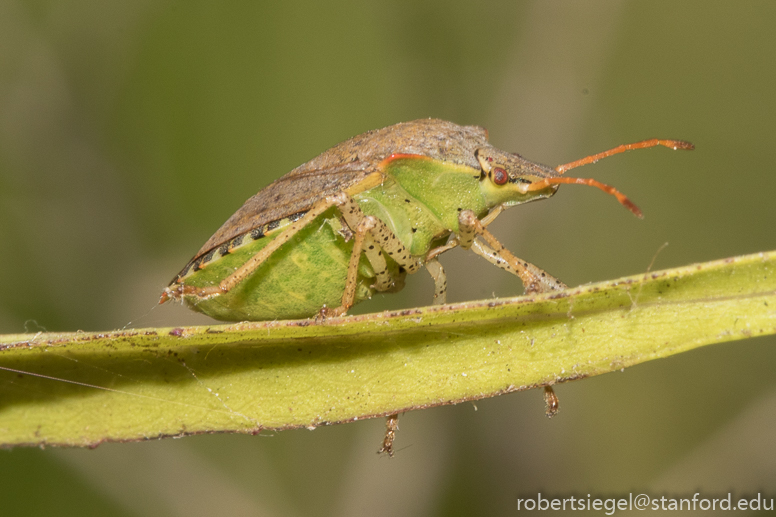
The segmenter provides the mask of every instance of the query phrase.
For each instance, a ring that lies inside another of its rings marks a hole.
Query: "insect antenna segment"
[[[601,159],[630,150],[648,148],[658,146],[664,146],[676,150],[694,150],[694,145],[688,142],[679,140],[650,139],[630,144],[624,144],[604,152],[599,153],[556,167],[556,173],[563,174],[569,170],[586,164],[595,163]],[[540,190],[556,184],[583,184],[595,187],[616,197],[619,202],[638,217],[643,219],[643,213],[630,199],[615,188],[592,179],[583,178],[562,177],[549,177],[531,184],[526,184],[522,190],[529,191]]]
[[[586,164],[595,163],[601,159],[630,150],[648,148],[658,146],[664,146],[676,150],[694,150],[694,145],[686,141],[658,139],[650,139],[634,143],[621,145],[607,151],[588,156],[584,158],[556,167],[556,171],[560,174],[562,174],[569,170]]]

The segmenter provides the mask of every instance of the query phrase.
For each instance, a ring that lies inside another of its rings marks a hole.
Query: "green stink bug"
[[[486,129],[474,126],[461,126],[441,120],[423,119],[371,131],[347,140],[293,170],[250,198],[202,247],[165,290],[159,302],[182,298],[189,307],[217,319],[232,321],[304,318],[319,314],[342,315],[355,304],[378,292],[396,292],[403,287],[405,276],[425,266],[435,281],[434,303],[445,303],[446,277],[437,255],[457,246],[470,250],[521,278],[527,293],[566,288],[562,282],[506,250],[486,228],[504,208],[552,196],[562,182],[592,185],[612,195],[639,217],[641,211],[619,191],[594,180],[561,176],[567,170],[626,150],[661,145],[675,149],[693,149],[692,143],[672,140],[649,140],[619,147],[554,169],[497,149],[488,143]]]

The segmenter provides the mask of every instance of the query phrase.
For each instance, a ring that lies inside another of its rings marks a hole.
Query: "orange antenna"
[[[630,144],[624,144],[609,150],[593,155],[556,167],[556,170],[560,175],[571,169],[584,165],[597,162],[601,159],[630,150],[648,148],[658,146],[664,146],[676,150],[690,150],[694,149],[694,145],[688,142],[679,140],[652,139]]]
[[[627,208],[639,218],[644,218],[641,210],[628,198],[623,194],[611,186],[604,184],[593,179],[584,178],[562,177],[549,177],[542,180],[529,184],[524,184],[520,185],[520,191],[527,192],[537,190],[541,190],[555,184],[582,184],[592,186],[598,188],[607,193],[615,196],[619,202]]]
[[[609,150],[596,154],[556,167],[556,173],[562,174],[571,169],[584,165],[597,162],[601,159],[630,150],[648,148],[658,146],[664,146],[676,150],[694,150],[694,145],[686,141],[661,139],[651,139],[629,144],[624,144]],[[643,218],[641,210],[623,194],[615,188],[592,179],[564,177],[549,177],[540,181],[529,184],[521,185],[521,191],[525,192],[543,189],[556,184],[582,184],[592,186],[616,197],[618,201],[638,217]]]

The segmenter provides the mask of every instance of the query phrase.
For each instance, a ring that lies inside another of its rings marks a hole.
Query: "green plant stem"
[[[624,278],[541,295],[489,300],[333,319],[250,323],[179,328],[159,328],[99,333],[55,333],[0,336],[0,446],[41,445],[92,446],[105,441],[124,441],[212,432],[256,433],[266,429],[282,429],[340,423],[481,398],[597,375],[706,345],[776,332],[776,252],[766,252]]]

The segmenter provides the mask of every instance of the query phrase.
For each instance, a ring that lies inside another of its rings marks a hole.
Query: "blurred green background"
[[[655,260],[656,269],[776,248],[775,218],[776,2],[745,2],[511,2],[207,2],[162,0],[129,2],[6,0],[0,3],[0,333],[181,325],[210,322],[177,305],[156,306],[161,289],[232,212],[267,183],[344,139],[367,130],[426,116],[488,127],[493,144],[553,166],[624,143],[652,137],[687,139],[698,147],[691,153],[655,149],[620,155],[577,172],[617,186],[645,210],[643,222],[595,189],[567,186],[550,200],[506,211],[492,228],[509,248],[572,285],[644,272],[663,243],[670,243]],[[204,436],[144,443],[104,445],[95,450],[0,450],[0,507],[4,515],[513,515],[517,496],[664,494],[776,492],[776,348],[771,337],[718,345],[635,368],[557,387],[562,413],[549,422],[538,390],[404,415],[393,461],[375,454],[383,433],[382,420],[259,436]],[[448,272],[450,302],[520,293],[520,282],[472,255],[456,250],[442,258]],[[360,312],[430,304],[433,283],[424,272],[411,279],[405,292],[361,304]]]

